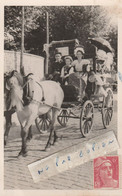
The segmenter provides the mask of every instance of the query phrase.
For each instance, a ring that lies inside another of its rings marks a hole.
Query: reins
[[[42,102],[45,101],[44,94],[44,90],[41,84],[36,81],[37,84],[41,87],[42,91],[42,101],[41,99]]]
[[[27,81],[22,87],[24,90],[24,87],[28,84],[31,79],[32,81],[32,78],[29,78]]]
[[[45,101],[39,101],[32,99],[32,101],[39,103],[43,105],[50,106],[48,107],[54,108],[60,111],[61,108],[59,108],[55,106],[53,106],[44,102]]]

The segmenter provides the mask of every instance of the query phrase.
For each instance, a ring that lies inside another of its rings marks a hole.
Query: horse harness
[[[27,105],[32,101],[45,105],[49,106],[50,107],[54,108],[58,110],[59,110],[61,109],[55,106],[52,106],[46,103],[45,102],[44,94],[44,90],[41,84],[36,81],[36,82],[40,87],[42,91],[42,97],[41,101],[38,101],[33,99],[34,95],[34,89],[31,89],[31,86],[29,84],[31,80],[34,80],[32,78],[28,78],[28,77],[30,74],[27,76],[26,75],[27,80],[23,86],[22,88],[25,90],[25,93],[23,97],[24,103],[24,105]]]
[[[24,93],[23,97],[24,103],[24,105],[28,105],[33,99],[34,93],[34,88],[30,85],[30,81],[34,80],[31,78],[27,78],[32,74],[29,74],[25,77],[24,78],[26,81],[22,88],[23,88]],[[36,82],[40,87],[42,91],[42,97],[41,102],[44,102],[45,101],[44,94],[44,90],[41,84],[36,81]]]

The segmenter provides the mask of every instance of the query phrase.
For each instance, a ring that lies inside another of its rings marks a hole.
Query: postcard
[[[121,131],[122,123],[121,116],[122,102],[121,98],[122,82],[122,57],[121,52],[122,44],[122,2],[115,0],[91,1],[93,0],[81,1],[60,1],[52,0],[43,2],[42,0],[34,1],[9,1],[5,0],[0,3],[0,38],[1,44],[0,49],[1,65],[0,69],[1,79],[0,87],[1,93],[1,97],[0,101],[1,109],[0,113],[1,125],[0,151],[1,155],[0,166],[0,192],[2,196],[21,195],[74,195],[78,196],[85,195],[91,196],[110,195],[122,195],[122,135]]]

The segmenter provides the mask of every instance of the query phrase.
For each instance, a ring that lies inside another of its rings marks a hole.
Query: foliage
[[[36,7],[29,7],[25,7],[25,50],[31,53],[35,54],[42,55],[43,45],[46,41],[46,12],[50,13],[49,14],[49,30],[50,42],[53,40],[64,40],[77,38],[85,47],[88,37],[104,37],[110,42],[116,53],[117,53],[117,26],[112,24],[110,16],[107,14],[107,10],[101,6],[66,6]],[[13,36],[13,40],[11,39],[7,39],[7,35],[5,38],[5,49],[10,49],[8,50],[15,49],[20,50],[21,36],[21,24],[22,6],[5,6],[5,34]]]

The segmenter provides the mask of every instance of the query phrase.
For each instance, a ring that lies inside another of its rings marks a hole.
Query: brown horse
[[[64,94],[62,89],[59,84],[53,81],[43,81],[39,83],[37,83],[34,79],[30,80],[30,85],[33,92],[33,97],[29,104],[25,106],[23,104],[23,85],[20,81],[19,83],[19,79],[22,76],[18,73],[17,75],[15,74],[9,78],[9,80],[8,84],[11,90],[11,92],[10,96],[11,100],[10,109],[13,107],[16,107],[17,116],[21,126],[22,147],[20,152],[19,155],[26,156],[27,154],[27,138],[30,126],[34,123],[35,119],[39,116],[47,113],[48,114],[52,109],[52,117],[49,129],[50,129],[50,135],[46,146],[45,149],[49,147],[50,147],[50,145],[54,144],[57,138],[56,133],[54,129],[54,126],[57,118],[58,112],[58,111],[61,107],[64,98]]]

